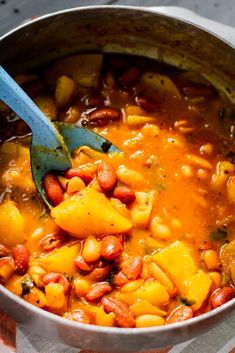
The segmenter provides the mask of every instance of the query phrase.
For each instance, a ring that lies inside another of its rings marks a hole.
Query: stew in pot
[[[49,119],[73,123],[97,132],[117,145],[124,153],[102,154],[84,145],[73,154],[73,167],[60,175],[52,171],[43,178],[44,191],[53,206],[50,211],[39,198],[30,170],[30,132],[26,124],[0,102],[0,161],[0,281],[12,292],[34,305],[74,321],[105,326],[132,327],[144,327],[169,324],[189,319],[219,307],[235,297],[235,147],[234,143],[235,125],[234,106],[203,77],[192,71],[184,71],[141,57],[101,54],[81,54],[62,59],[37,72],[24,73],[14,77]],[[105,153],[109,146],[103,146]]]

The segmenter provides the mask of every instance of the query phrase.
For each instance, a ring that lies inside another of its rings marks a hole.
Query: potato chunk
[[[85,87],[95,87],[98,85],[98,81],[103,61],[103,54],[80,54],[61,59],[56,62],[52,67],[47,70],[46,77],[47,81],[50,85],[54,85],[57,78],[62,75],[65,75],[71,78],[79,85]]]
[[[211,286],[212,282],[211,278],[203,271],[198,271],[198,272],[187,279],[184,283],[184,287],[182,291],[181,296],[188,301],[189,305],[191,302],[191,306],[194,311],[200,309],[207,297]]]
[[[6,201],[0,205],[0,243],[6,246],[11,247],[15,246],[17,244],[24,242],[25,238],[25,221],[19,210],[16,205],[13,201]]]
[[[178,89],[171,79],[167,76],[163,75],[153,72],[145,72],[142,76],[139,85],[140,90],[144,90],[145,94],[150,97],[155,97],[153,96],[159,95],[163,96],[166,95],[170,95],[176,97],[180,99],[182,97],[181,96]]]
[[[42,267],[48,272],[72,273],[73,273],[75,269],[74,264],[74,260],[78,254],[80,247],[80,245],[76,243],[71,245],[63,246],[62,248],[56,249],[50,252],[49,254],[37,259],[34,259],[33,262],[36,263]]]
[[[189,249],[182,241],[177,241],[160,251],[153,256],[153,260],[167,273],[169,274],[173,282],[181,294],[184,285],[184,281],[196,273],[197,269],[194,261],[190,253]]]
[[[105,196],[105,195],[91,188],[86,188],[70,199],[62,202],[56,207],[52,209],[51,214],[56,224],[67,231],[78,237],[85,237],[92,234],[95,235],[110,234],[126,232],[133,226],[128,219],[120,214]]]

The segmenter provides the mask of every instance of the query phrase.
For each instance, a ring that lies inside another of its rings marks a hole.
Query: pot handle
[[[154,11],[175,17],[181,19],[185,20],[190,23],[197,25],[214,34],[223,40],[227,41],[230,45],[235,46],[235,28],[231,27],[209,19],[203,17],[198,15],[192,11],[182,7],[168,6],[160,6],[158,7],[148,7],[148,9],[152,9]]]

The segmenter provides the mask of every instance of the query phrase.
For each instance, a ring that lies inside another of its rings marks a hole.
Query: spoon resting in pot
[[[21,118],[25,121],[32,131],[31,154],[31,167],[34,180],[38,191],[41,197],[48,207],[51,207],[42,185],[43,177],[48,173],[52,171],[56,171],[60,172],[65,171],[73,165],[70,157],[74,150],[84,145],[101,152],[105,153],[116,152],[120,152],[120,150],[108,140],[97,134],[84,128],[79,127],[72,124],[59,122],[53,123],[44,115],[36,105],[22,89],[4,69],[0,65],[0,99],[6,104]]]

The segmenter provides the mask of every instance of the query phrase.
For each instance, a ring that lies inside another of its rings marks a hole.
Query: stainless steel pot
[[[197,70],[208,79],[232,101],[235,102],[235,51],[234,47],[196,26],[181,20],[149,10],[126,7],[91,7],[68,10],[42,17],[18,28],[0,38],[0,63],[12,73],[16,73],[43,65],[56,58],[77,52],[87,52],[91,51],[127,53],[146,56],[184,68]],[[141,351],[154,349],[174,344],[188,340],[211,328],[227,317],[235,307],[235,299],[210,312],[184,322],[161,327],[134,329],[111,328],[80,324],[62,318],[37,308],[14,295],[5,288],[0,285],[0,307],[19,322],[36,332],[58,342],[88,350],[116,352]]]

